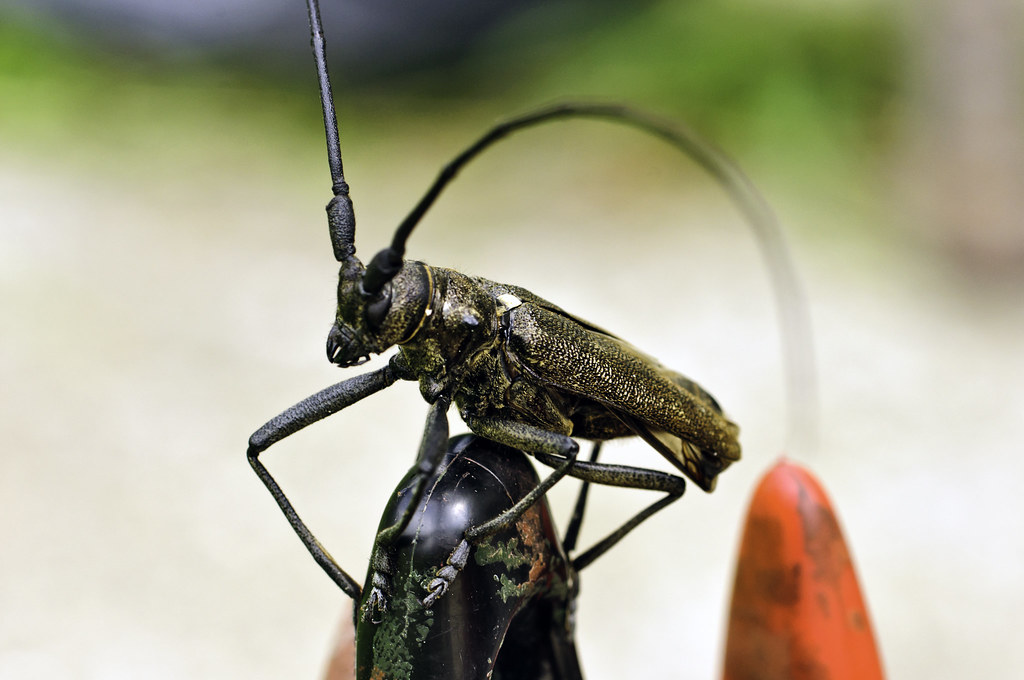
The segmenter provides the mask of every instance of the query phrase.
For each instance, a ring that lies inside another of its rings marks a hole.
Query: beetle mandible
[[[406,526],[424,491],[424,481],[437,469],[448,440],[447,413],[453,402],[474,434],[529,453],[555,470],[511,509],[469,531],[427,587],[423,601],[428,607],[442,596],[467,560],[472,544],[508,525],[566,474],[594,483],[662,491],[667,495],[640,512],[572,562],[578,570],[594,560],[645,519],[681,496],[686,485],[682,477],[649,469],[596,462],[600,441],[638,435],[705,491],[713,490],[718,474],[740,457],[737,426],[726,418],[714,398],[693,381],[665,367],[620,338],[519,287],[405,259],[405,243],[417,223],[462,167],[487,147],[517,130],[554,120],[577,117],[599,118],[626,124],[656,136],[687,153],[719,179],[744,208],[747,188],[738,171],[721,155],[686,130],[626,107],[597,104],[560,104],[498,124],[448,164],[396,232],[392,243],[365,265],[355,255],[355,218],[343,169],[317,0],[307,0],[314,54],[320,86],[334,195],[326,209],[335,258],[340,262],[337,313],[326,344],[330,362],[348,368],[397,346],[398,350],[383,368],[339,382],[291,407],[256,431],[249,440],[248,459],[313,557],[345,593],[359,601],[361,586],[333,560],[305,525],[258,456],[272,444],[401,380],[418,381],[421,394],[430,407],[419,452],[410,510],[378,534],[371,562],[372,576],[362,614],[365,620],[380,621],[387,611],[391,569],[388,545]],[[576,437],[597,442],[590,461],[577,461]]]

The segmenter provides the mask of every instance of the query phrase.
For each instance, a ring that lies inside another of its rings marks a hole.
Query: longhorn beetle
[[[334,194],[326,209],[335,258],[340,262],[337,314],[327,340],[327,356],[334,365],[351,368],[397,345],[398,351],[383,368],[344,380],[296,404],[257,430],[249,440],[248,459],[315,560],[347,595],[359,601],[362,590],[317,541],[258,457],[264,450],[285,437],[401,380],[416,380],[429,408],[408,509],[394,524],[379,531],[371,561],[371,591],[362,608],[363,620],[379,622],[387,611],[392,569],[388,546],[403,531],[423,495],[426,479],[437,469],[448,440],[447,411],[454,402],[466,424],[477,435],[526,452],[555,470],[512,508],[471,529],[425,589],[423,603],[428,607],[442,596],[468,558],[472,545],[515,521],[534,502],[566,474],[594,483],[660,491],[666,493],[573,561],[578,570],[609,549],[638,524],[682,495],[686,482],[679,476],[644,468],[598,463],[600,441],[638,435],[706,492],[713,490],[718,474],[740,457],[737,426],[725,417],[718,403],[695,382],[665,367],[621,339],[522,288],[404,259],[406,241],[421,218],[462,167],[492,144],[514,132],[544,122],[577,117],[599,118],[628,125],[653,135],[688,154],[721,182],[755,225],[764,231],[763,203],[742,174],[727,159],[685,129],[622,106],[570,103],[552,106],[498,124],[452,160],[398,228],[392,242],[366,266],[355,256],[355,218],[344,174],[317,0],[307,0],[313,51],[317,69]],[[596,441],[591,461],[577,461],[578,446],[573,437]],[[568,546],[575,544],[576,518]]]

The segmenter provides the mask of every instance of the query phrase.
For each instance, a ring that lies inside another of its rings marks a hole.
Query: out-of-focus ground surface
[[[40,34],[9,25],[0,44],[0,481],[0,678],[317,677],[346,602],[304,551],[243,458],[247,435],[285,406],[347,375],[328,365],[322,348],[333,313],[335,268],[322,215],[329,185],[311,71],[300,85],[253,77],[240,68],[150,61],[61,45],[32,58]],[[887,669],[893,678],[1010,677],[1023,666],[1024,556],[1024,303],[1014,247],[1022,217],[999,215],[1005,245],[964,256],[908,207],[929,191],[970,213],[974,190],[929,179],[941,147],[916,134],[943,121],[916,96],[911,54],[886,19],[810,42],[836,49],[750,74],[758,43],[803,42],[801,4],[736,3],[729,22],[673,12],[664,5],[574,38],[571,51],[533,45],[525,77],[509,88],[453,89],[429,99],[431,85],[362,87],[339,99],[345,164],[357,208],[360,254],[376,252],[443,162],[497,118],[565,94],[629,100],[711,129],[763,188],[785,225],[810,304],[820,378],[821,430],[817,448],[792,454],[815,470],[832,494],[855,555]],[[712,496],[694,489],[583,573],[578,642],[588,678],[711,678],[718,672],[735,550],[748,493],[784,445],[778,337],[765,273],[744,224],[715,187],[673,152],[632,132],[597,123],[573,123],[529,132],[490,153],[448,192],[409,243],[412,257],[522,285],[623,336],[704,384],[743,428],[744,460],[729,470]],[[404,383],[280,444],[264,457],[298,508],[340,563],[361,578],[383,499],[413,459],[426,409],[414,386]],[[596,489],[583,543],[652,499],[637,492]],[[684,29],[722,46],[703,55],[657,54],[655,36]],[[823,14],[825,26],[861,25],[875,8],[840,5]],[[661,465],[656,454],[638,443],[611,445],[609,458]],[[662,65],[659,77],[606,53],[618,45]],[[856,82],[860,67],[873,87],[800,91],[801,82]],[[566,516],[576,486],[568,481],[551,494],[556,513]],[[716,107],[701,108],[701,83],[724,83],[722,93],[708,86]],[[1021,141],[1005,135],[991,143],[996,157]],[[502,68],[485,61],[479,73],[498,79]],[[787,81],[787,67],[813,72]],[[862,67],[882,54],[886,68]]]

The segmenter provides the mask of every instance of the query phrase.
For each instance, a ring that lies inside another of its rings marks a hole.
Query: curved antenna
[[[374,295],[400,270],[406,242],[412,231],[443,190],[466,164],[488,147],[516,131],[548,121],[577,117],[602,119],[632,126],[661,139],[683,152],[715,178],[737,205],[752,228],[771,280],[779,323],[788,410],[786,445],[791,453],[813,450],[817,440],[817,390],[809,316],[806,302],[777,221],[767,203],[746,175],[724,154],[694,132],[673,122],[621,105],[576,103],[561,103],[510,119],[495,126],[446,165],[425,194],[397,229],[390,247],[379,252],[368,267],[363,282],[364,290]]]
[[[326,54],[326,45],[317,0],[307,0],[311,37],[311,43],[318,77],[327,145],[328,159],[331,173],[333,198],[327,203],[328,223],[335,259],[340,262],[354,255],[355,249],[354,241],[355,223],[354,209],[349,194],[349,187],[344,178],[337,121],[334,107],[332,90],[328,73]]]

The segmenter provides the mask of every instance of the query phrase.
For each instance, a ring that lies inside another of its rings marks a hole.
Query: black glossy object
[[[555,532],[546,500],[541,498],[513,526],[472,547],[466,565],[446,594],[428,609],[422,603],[439,564],[443,565],[469,528],[501,514],[537,485],[538,477],[523,452],[472,435],[450,438],[443,463],[428,481],[420,509],[416,511],[404,532],[389,546],[375,545],[374,551],[388,550],[387,560],[393,567],[391,598],[383,620],[375,626],[357,615],[357,678],[377,680],[480,680],[490,677],[502,680],[582,680],[573,637],[572,609],[578,582]],[[382,515],[381,528],[394,524],[408,505],[415,469],[405,476]]]

